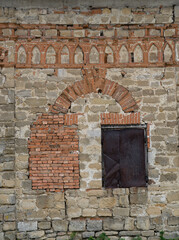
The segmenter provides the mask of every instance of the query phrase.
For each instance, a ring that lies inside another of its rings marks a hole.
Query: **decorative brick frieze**
[[[155,66],[160,67],[173,64],[179,64],[176,60],[175,45],[175,41],[170,39],[166,40],[162,38],[156,39],[131,39],[133,38],[125,39],[115,39],[117,40],[109,39],[102,40],[92,39],[87,40],[72,39],[75,41],[71,41],[67,39],[62,42],[55,42],[51,40],[43,42],[35,41],[27,42],[23,40],[16,42],[15,62],[16,68],[81,68],[85,66],[99,66],[104,68],[119,67],[150,67]],[[34,63],[33,58],[34,54],[34,48],[38,49],[39,53],[39,61]],[[98,59],[95,61],[91,61],[91,54],[94,47],[98,55]],[[154,60],[155,61],[151,60],[150,54],[152,46],[155,46],[156,50],[155,54],[156,56]],[[123,60],[124,56],[122,55],[121,48],[125,47],[126,51],[126,55],[128,56],[127,60]],[[64,48],[66,48],[69,53],[65,53],[69,60],[63,61],[64,56]],[[20,55],[24,54],[24,61],[21,62]],[[111,49],[111,53],[106,53],[107,47]],[[78,55],[81,54],[81,59],[79,62]],[[19,52],[23,47],[24,53]],[[52,58],[53,55],[53,61],[47,59],[50,57]],[[80,48],[81,53],[76,52]],[[169,50],[167,53],[166,45]],[[164,57],[169,54],[168,58]],[[140,55],[140,59],[136,58]],[[49,51],[51,47],[52,51]],[[108,57],[111,55],[111,58]]]
[[[12,36],[8,35],[2,36],[2,40],[14,40],[16,44],[15,57],[15,61],[3,61],[3,65],[8,67],[14,65],[18,68],[81,68],[85,66],[100,66],[104,68],[119,67],[159,67],[175,65],[179,65],[178,58],[178,48],[174,45],[178,45],[178,28],[176,24],[163,26],[159,27],[154,25],[146,26],[132,25],[134,26],[116,25],[98,25],[96,31],[102,32],[106,29],[112,29],[115,35],[99,36],[92,37],[88,34],[91,26],[77,25],[73,25],[71,28],[57,25],[25,25],[21,26],[12,24],[4,25],[0,24],[0,28],[3,33],[3,28],[5,29],[10,28]],[[60,34],[60,31],[66,31],[71,33],[69,38],[67,33],[66,35]],[[119,34],[121,29],[128,34],[125,36]],[[95,54],[99,56],[95,60],[93,59]],[[83,31],[80,36],[76,32]],[[92,51],[95,49],[96,53]]]

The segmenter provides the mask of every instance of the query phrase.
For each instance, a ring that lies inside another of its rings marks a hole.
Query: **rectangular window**
[[[103,177],[103,187],[107,188],[111,188],[124,187],[124,188],[131,187],[143,187],[147,185],[147,125],[135,125],[131,126],[127,125],[126,126],[122,125],[123,126],[102,126],[102,155]]]

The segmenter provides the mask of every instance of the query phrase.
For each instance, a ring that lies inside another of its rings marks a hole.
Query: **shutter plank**
[[[146,186],[146,181],[145,160],[145,155],[144,134],[144,129],[140,129],[135,128],[131,129],[123,129],[119,131],[119,140],[120,156],[121,160],[120,165],[120,184],[119,182],[120,187],[134,187],[132,186],[139,187]]]
[[[119,179],[119,142],[118,133],[113,131],[110,129],[106,130],[106,128],[102,133],[102,158],[104,166],[103,167],[103,177],[104,187],[109,188],[114,188],[118,187]]]

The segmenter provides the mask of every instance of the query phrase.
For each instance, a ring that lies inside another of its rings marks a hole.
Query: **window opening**
[[[106,126],[102,126],[102,175],[103,187],[107,188],[111,188],[124,187],[124,188],[131,187],[142,187],[147,186],[148,177],[147,174],[147,124],[143,125],[136,125]]]

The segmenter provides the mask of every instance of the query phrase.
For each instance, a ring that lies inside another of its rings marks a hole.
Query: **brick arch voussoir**
[[[49,111],[53,113],[67,113],[69,108],[71,107],[71,103],[75,101],[78,97],[83,97],[88,94],[93,92],[96,93],[101,93],[104,95],[108,95],[115,99],[120,105],[123,111],[127,113],[136,111],[138,108],[137,104],[135,100],[132,96],[128,89],[117,83],[112,81],[105,78],[106,72],[104,69],[95,69],[91,68],[93,69],[82,69],[83,76],[83,80],[75,82],[74,84],[67,87],[60,95],[56,100],[54,104],[50,107]]]

